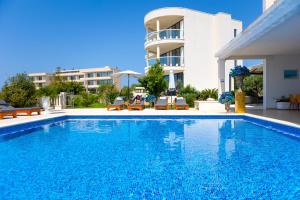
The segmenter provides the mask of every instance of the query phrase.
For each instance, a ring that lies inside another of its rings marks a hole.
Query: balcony
[[[158,41],[167,40],[180,40],[184,39],[184,31],[181,29],[165,29],[158,32],[157,31],[148,33],[146,36],[146,41],[145,45],[149,44],[149,43]]]
[[[167,71],[172,69],[173,70],[177,72],[182,72],[184,69],[184,65],[183,58],[180,56],[166,56],[164,57],[160,57],[159,60],[162,67]],[[151,58],[147,60],[147,65],[145,69],[146,73],[148,71],[149,67],[155,64],[157,60],[157,58]]]

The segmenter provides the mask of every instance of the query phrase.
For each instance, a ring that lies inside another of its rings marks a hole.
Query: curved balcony
[[[184,67],[183,58],[180,56],[163,56],[165,57],[160,57],[159,59],[161,66],[163,66],[165,68],[174,68],[180,69]],[[147,60],[147,68],[153,65],[157,62],[157,58],[151,58]]]
[[[184,38],[184,31],[181,29],[165,29],[158,32],[157,31],[151,32],[147,34],[145,40],[146,40],[145,45],[146,49],[148,47],[146,46],[152,45],[153,41],[155,43],[163,42],[164,41],[171,40],[175,41],[177,40],[182,41]]]

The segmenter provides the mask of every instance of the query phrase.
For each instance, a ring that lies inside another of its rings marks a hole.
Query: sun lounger
[[[13,116],[11,117],[16,118],[16,114],[17,114],[15,110],[13,109],[0,109],[0,119],[2,119],[6,116]]]
[[[17,113],[15,114],[25,114],[31,116],[35,111],[39,116],[41,112],[41,109],[38,107],[32,107],[20,108],[16,108],[10,105],[6,102],[4,100],[0,100],[0,108],[1,108],[5,110],[13,110]]]
[[[127,108],[129,109],[127,110],[141,110],[145,109],[145,106],[143,100],[141,103],[137,103],[129,104]]]
[[[107,106],[107,110],[114,109],[119,110],[123,110],[124,106],[124,100],[121,98],[119,97],[115,99],[114,103]]]
[[[155,105],[155,109],[158,110],[168,110],[169,108],[168,101],[167,97],[165,97],[161,98],[163,97],[159,98],[156,104]]]
[[[180,110],[181,109],[188,110],[189,109],[189,105],[187,104],[185,99],[183,98],[177,98],[175,101],[175,107],[174,105],[175,109],[176,110]]]

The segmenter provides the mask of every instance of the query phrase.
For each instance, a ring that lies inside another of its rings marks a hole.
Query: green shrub
[[[263,95],[263,77],[259,75],[251,75],[253,76],[246,77],[244,80],[244,90],[246,94],[246,95],[250,96],[257,97],[257,98]]]
[[[33,106],[37,104],[35,86],[32,80],[27,74],[23,73],[22,74],[18,74],[15,76],[9,78],[5,83],[2,89],[0,97],[10,104],[15,107],[28,107]]]
[[[99,99],[97,95],[95,94],[84,92],[80,93],[82,94],[76,96],[76,98],[75,96],[73,100],[74,102],[74,106],[78,108],[79,107],[91,107],[92,104],[98,103],[98,99]]]
[[[116,88],[115,85],[111,84],[103,84],[105,85],[100,85],[97,92],[102,103],[106,103],[104,104],[107,105],[111,103],[115,100],[115,98],[119,96],[119,92]]]
[[[185,98],[187,103],[190,107],[194,107],[194,101],[199,97],[200,93],[198,90],[190,85],[186,85],[188,86],[182,88],[179,92],[179,96],[180,96]]]
[[[202,90],[200,93],[200,99],[203,100],[207,100],[208,98],[212,98],[216,100],[218,99],[218,89],[204,89],[206,90]]]

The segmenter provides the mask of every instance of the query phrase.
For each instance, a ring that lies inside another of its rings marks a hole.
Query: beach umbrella
[[[171,97],[171,109],[172,107],[172,96],[177,95],[176,94],[175,80],[173,70],[170,70],[169,73],[169,80],[168,95],[170,95]]]
[[[142,76],[142,74],[134,71],[128,70],[124,70],[126,71],[121,71],[113,74],[114,77],[120,77],[124,76],[127,77],[128,81],[128,101],[130,97],[129,95],[130,91],[129,93],[129,85],[130,79],[131,77],[136,78],[138,78]]]
[[[168,86],[169,91],[175,91],[176,89],[175,84],[175,80],[173,70],[170,70],[169,73],[169,88]]]

